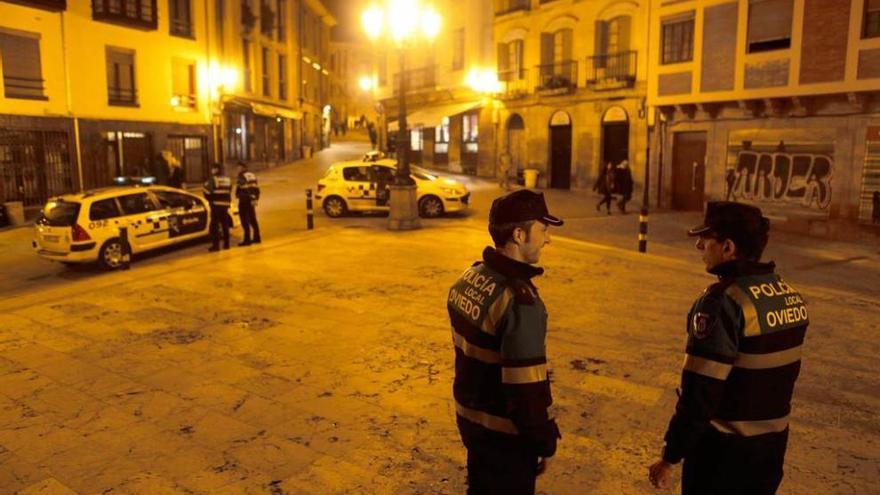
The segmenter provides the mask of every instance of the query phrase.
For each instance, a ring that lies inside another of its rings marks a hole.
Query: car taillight
[[[75,242],[89,241],[91,238],[87,232],[79,224],[75,224],[72,229],[72,241]]]

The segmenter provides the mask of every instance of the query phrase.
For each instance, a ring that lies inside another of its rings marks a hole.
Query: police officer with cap
[[[661,459],[649,468],[649,479],[656,488],[669,486],[673,466],[683,459],[682,495],[774,495],[782,479],[793,390],[800,369],[801,349],[809,321],[803,297],[774,271],[776,265],[759,261],[768,240],[769,222],[756,207],[727,201],[708,203],[704,223],[687,233],[694,237],[707,271],[719,278],[695,302],[688,315],[686,355],[677,406],[668,427]]]
[[[229,229],[231,221],[228,211],[231,204],[231,181],[229,177],[222,173],[222,164],[214,163],[211,170],[212,175],[204,185],[203,194],[209,202],[211,211],[210,228],[210,234],[212,245],[209,251],[218,251],[220,247],[220,233],[222,229],[223,249],[229,249]]]
[[[546,347],[547,311],[532,280],[544,272],[537,266],[542,248],[550,242],[549,226],[562,226],[563,221],[549,214],[543,194],[520,189],[493,201],[489,217],[489,231],[495,246],[484,248],[483,258],[465,271],[449,291],[447,307],[452,326],[455,355],[454,393],[458,428],[467,453],[468,494],[532,495],[535,490],[536,477],[546,469],[548,459],[554,455],[559,432],[556,423],[547,413],[552,400],[547,371]]]

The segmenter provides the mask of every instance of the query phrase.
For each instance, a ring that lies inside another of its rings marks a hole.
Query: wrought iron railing
[[[571,90],[577,87],[578,69],[578,61],[570,60],[546,64],[542,64],[537,67],[540,75],[539,84],[539,89],[548,90],[566,89]]]
[[[406,79],[407,92],[412,92],[430,89],[434,89],[436,84],[435,71],[434,65],[420,68],[407,70],[404,72]],[[394,94],[398,94],[399,92],[400,73],[394,75]]]
[[[128,106],[137,104],[137,93],[135,88],[131,88],[108,86],[108,103],[111,105],[119,105]]]
[[[157,15],[156,0],[92,0],[93,19],[124,24],[136,27],[151,29],[157,29],[158,25],[157,20]]]
[[[587,81],[589,86],[595,89],[614,89],[634,86],[636,80],[637,66],[637,51],[626,51],[621,53],[598,54],[587,58],[587,62],[591,69],[590,75]]]
[[[4,74],[3,78],[5,90],[5,96],[8,98],[45,99],[44,92],[43,79],[18,77]]]
[[[529,89],[528,84],[528,70],[524,68],[517,68],[498,72],[497,76],[502,88],[502,95],[510,97],[527,94]]]
[[[496,2],[495,16],[500,16],[519,11],[529,10],[530,6],[530,0],[501,0]]]

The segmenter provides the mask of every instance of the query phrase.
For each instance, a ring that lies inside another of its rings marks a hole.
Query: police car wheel
[[[421,216],[427,218],[436,218],[443,214],[444,209],[442,201],[437,196],[425,196],[419,202],[419,211]]]
[[[105,268],[111,270],[119,268],[123,262],[123,248],[121,242],[117,239],[110,239],[102,247],[100,251],[98,260],[100,265]]]
[[[328,217],[335,218],[344,216],[347,212],[347,206],[344,200],[337,196],[332,196],[325,199],[323,204],[323,208]]]

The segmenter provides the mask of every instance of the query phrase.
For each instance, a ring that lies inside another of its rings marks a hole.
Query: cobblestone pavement
[[[464,493],[463,453],[455,429],[451,395],[452,349],[444,305],[447,287],[489,239],[483,230],[445,220],[411,233],[389,233],[379,226],[330,227],[274,239],[258,247],[179,258],[4,299],[0,304],[0,485],[2,493],[240,493],[295,494],[370,493],[409,494]],[[558,237],[545,253],[546,275],[539,283],[551,313],[549,348],[556,398],[555,412],[564,431],[558,455],[538,486],[545,494],[649,494],[645,466],[657,456],[664,427],[673,404],[684,337],[683,313],[709,278],[691,263]],[[801,380],[798,385],[784,494],[869,494],[878,484],[878,396],[876,299],[800,284],[814,309]]]

